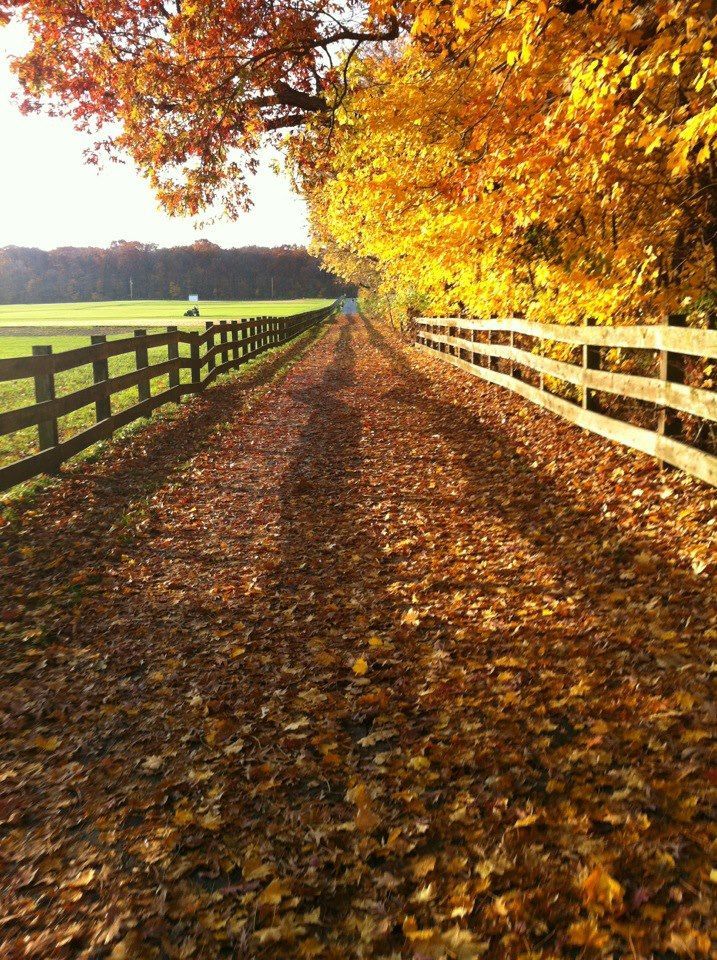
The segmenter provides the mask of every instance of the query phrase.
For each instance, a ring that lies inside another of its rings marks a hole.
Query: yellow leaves
[[[404,613],[401,619],[401,623],[411,626],[417,626],[420,622],[420,617],[417,611],[412,607]]]
[[[353,672],[358,676],[363,676],[367,673],[368,669],[368,663],[363,657],[359,657],[361,658],[356,659],[352,667]]]
[[[142,769],[148,772],[157,772],[162,766],[164,762],[164,758],[159,755],[150,755],[142,762]]]
[[[88,868],[83,870],[67,883],[68,887],[75,889],[83,888],[88,886],[93,882],[97,872],[95,868]]]
[[[486,952],[489,946],[489,941],[480,941],[471,931],[455,926],[446,930],[435,928],[419,928],[414,917],[408,916],[403,923],[403,933],[414,952],[427,960],[441,960],[447,956],[459,960],[476,960]]]
[[[513,825],[515,829],[520,829],[532,826],[540,820],[540,814],[533,813],[525,816],[521,818]]]
[[[436,863],[436,855],[426,855],[421,857],[412,864],[412,873],[415,878],[421,879],[434,870]]]
[[[604,931],[600,930],[594,917],[572,923],[568,929],[567,940],[570,945],[586,949],[601,950],[607,946],[609,942],[609,935]]]
[[[425,32],[429,32],[436,22],[438,18],[438,8],[432,4],[424,4],[416,16],[412,28],[412,33],[417,36]]]
[[[419,904],[428,903],[432,901],[435,897],[435,887],[433,883],[429,883],[419,889],[412,894],[410,898],[411,902]]]
[[[412,770],[420,771],[429,769],[430,765],[428,758],[423,755],[418,755],[413,757],[409,760],[408,765]]]
[[[686,923],[677,929],[670,932],[666,940],[666,949],[670,950],[680,957],[696,958],[709,956],[711,947],[711,939],[708,933],[698,930]]]
[[[291,890],[290,885],[286,882],[279,879],[275,878],[266,886],[258,896],[256,902],[258,907],[276,907],[281,903],[282,899],[290,894]]]
[[[584,902],[591,909],[599,913],[610,912],[616,912],[622,908],[624,890],[620,883],[613,878],[607,871],[600,866],[596,866],[584,882],[582,887]]]
[[[40,736],[36,736],[32,742],[35,747],[47,752],[52,752],[56,750],[60,744],[60,738],[56,736],[48,737]]]
[[[271,867],[265,863],[255,849],[249,848],[242,865],[242,875],[246,881],[251,881],[266,878],[271,872]]]
[[[204,812],[198,812],[191,808],[185,800],[179,804],[175,810],[174,815],[174,823],[180,827],[195,825],[212,832],[216,832],[221,828],[222,822],[220,814],[216,811],[212,810]]]

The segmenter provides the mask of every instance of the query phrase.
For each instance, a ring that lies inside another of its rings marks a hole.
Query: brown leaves
[[[710,751],[717,606],[706,579],[691,572],[688,545],[708,542],[714,513],[689,484],[664,504],[659,476],[648,474],[621,491],[611,478],[618,463],[628,478],[643,469],[635,458],[607,451],[577,434],[565,450],[563,429],[534,411],[524,424],[520,405],[436,370],[434,382],[414,358],[366,329],[339,326],[246,416],[235,402],[220,408],[228,426],[192,459],[191,473],[163,470],[145,492],[154,524],[118,548],[107,530],[121,506],[103,472],[93,529],[106,535],[71,546],[87,518],[68,497],[41,501],[45,513],[24,521],[37,553],[2,581],[2,610],[17,609],[17,590],[37,603],[5,634],[0,682],[0,815],[3,895],[0,953],[36,960],[73,953],[196,960],[246,954],[267,960],[405,957],[409,960],[564,960],[660,956],[704,960],[716,889],[708,812],[717,777]],[[39,590],[57,553],[113,573],[99,594],[73,601]],[[622,579],[642,550],[661,562],[641,579]],[[311,485],[311,497],[293,495],[302,477]],[[419,623],[401,622],[408,610],[420,611]],[[440,510],[429,483],[440,477]],[[395,555],[382,548],[411,539]]]
[[[291,889],[289,884],[279,879],[275,878],[264,888],[257,898],[256,902],[259,907],[268,906],[273,907],[278,906],[283,898],[289,895]]]

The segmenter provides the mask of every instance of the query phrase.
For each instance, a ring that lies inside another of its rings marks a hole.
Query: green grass
[[[101,329],[111,340],[128,336],[119,329],[125,326],[147,328],[172,324],[189,328],[204,327],[204,321],[255,316],[286,316],[328,305],[331,300],[219,301],[198,304],[202,315],[199,319],[181,318],[188,303],[168,300],[140,300],[108,303],[34,304],[0,308],[0,358],[31,356],[33,346],[40,344],[52,346],[53,354],[90,344],[89,336],[93,329]],[[37,453],[37,426],[0,437],[0,467]],[[13,410],[35,403],[33,380],[0,381],[0,411]],[[55,392],[58,397],[92,385],[92,364],[86,365],[55,375]],[[65,440],[95,423],[95,408],[92,404],[58,419],[60,439]],[[131,372],[135,367],[134,353],[109,359],[109,377]],[[137,402],[137,386],[112,395],[112,413],[123,410]],[[149,364],[167,360],[167,347],[157,347],[149,351]],[[152,393],[157,394],[169,387],[168,376],[152,380]],[[191,378],[190,370],[180,370],[181,383],[187,383]],[[189,344],[179,344],[180,356],[189,357]],[[14,335],[29,327],[35,328],[30,336]],[[77,334],[65,332],[76,326]],[[114,326],[119,330],[115,335],[109,332]],[[51,334],[56,328],[62,333]]]
[[[37,452],[37,428],[33,426],[20,431],[0,437],[0,467]],[[35,404],[33,380],[26,379],[17,381],[0,382],[0,410],[4,411]],[[92,384],[92,365],[88,364],[57,374],[55,378],[56,396],[62,396]],[[92,425],[95,421],[95,409],[93,404],[58,419],[58,426],[61,439],[65,439]],[[0,336],[0,358],[30,355],[34,344],[38,342],[36,337]],[[90,344],[88,337],[78,336],[43,336],[43,342],[52,346],[54,353]],[[135,370],[135,354],[126,354],[109,359],[109,376],[115,376]],[[138,402],[137,386],[112,395],[112,411],[117,412]],[[167,359],[167,347],[149,349],[149,363],[157,363]],[[152,393],[156,394],[169,387],[167,376],[152,380]],[[189,356],[189,345],[179,344],[180,356]],[[180,370],[181,382],[189,382],[190,370]],[[117,334],[107,339],[121,339],[124,335]]]
[[[284,316],[316,309],[332,302],[326,298],[276,301],[202,301],[197,304],[201,315],[199,319],[183,318],[184,311],[195,305],[184,301],[162,300],[148,300],[47,304],[0,305],[0,327],[68,327],[89,328],[100,326],[165,326],[170,324],[191,327],[202,325],[205,320],[232,319],[253,316]]]
[[[189,305],[184,301],[131,301],[121,302],[0,306],[0,358],[30,356],[34,345],[50,345],[55,353],[87,345],[93,328],[107,333],[109,339],[128,337],[122,328],[148,328],[175,325],[187,328],[204,327],[205,320],[232,319],[251,316],[284,316],[316,309],[333,301],[322,299],[286,301],[216,301],[199,303],[200,319],[182,318]],[[37,428],[33,427],[0,437],[0,467],[37,452]],[[0,382],[0,412],[35,404],[33,380]],[[56,375],[55,388],[58,397],[92,385],[92,365],[88,364]],[[93,404],[58,419],[60,439],[66,439],[95,423],[95,408]],[[108,360],[110,377],[135,370],[135,356],[131,353]],[[138,402],[137,386],[112,396],[112,412],[118,412]],[[167,347],[160,347],[149,350],[150,365],[167,359]],[[169,387],[168,376],[153,379],[151,386],[153,395]],[[189,357],[189,344],[179,344],[180,356]],[[190,382],[190,370],[181,370],[181,383]],[[23,328],[33,328],[31,335],[21,335]],[[76,334],[65,331],[77,328]],[[109,333],[116,326],[118,333]],[[53,328],[62,332],[53,335]],[[13,332],[3,333],[2,328]]]

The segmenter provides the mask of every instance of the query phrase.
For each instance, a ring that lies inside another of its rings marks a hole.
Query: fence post
[[[239,328],[238,321],[234,320],[230,323],[231,334],[230,338],[232,346],[232,358],[233,366],[238,366],[239,360]]]
[[[662,349],[659,353],[659,379],[667,382],[683,384],[685,380],[685,358],[683,354]],[[669,437],[679,437],[682,431],[682,424],[675,411],[662,407],[659,412],[657,433]],[[686,317],[682,314],[670,314],[667,319],[667,325],[673,327],[686,327]]]
[[[108,362],[107,358],[96,360],[92,364],[93,376],[93,381],[95,385],[99,384],[108,380],[109,376]],[[95,405],[96,413],[96,423],[111,417],[111,400],[109,395],[97,398]],[[106,335],[91,335],[91,344],[95,345],[106,343]]]
[[[199,334],[196,330],[190,333],[191,338],[190,349],[191,375],[192,384],[196,387],[198,393],[201,389],[201,379]]]
[[[58,446],[59,440],[57,418],[51,418],[38,424],[38,439],[40,451],[51,449]],[[34,381],[35,399],[37,403],[55,400],[55,393],[54,372],[35,374]],[[33,346],[32,351],[33,356],[52,356],[52,346],[42,346]],[[59,467],[59,462],[53,464],[47,472],[56,472]]]
[[[221,357],[220,361],[222,364],[228,360],[229,356],[227,346],[227,325],[225,321],[220,322],[220,342],[222,346],[220,357]]]
[[[512,357],[509,363],[509,375],[517,379],[522,379],[520,367],[515,365],[517,364]],[[510,330],[510,339],[509,341],[511,349],[516,350],[515,339],[516,335],[514,330]],[[525,314],[519,311],[513,311],[513,317],[516,319],[525,319]]]
[[[168,385],[171,390],[180,385],[180,372],[178,363],[175,368],[171,369],[168,376]],[[170,361],[179,359],[179,342],[175,339],[170,339],[167,349],[168,357]],[[167,326],[167,332],[171,337],[178,332],[177,326]]]
[[[134,330],[134,336],[137,340],[135,349],[136,361],[136,367],[138,371],[149,367],[148,352],[146,342],[142,342],[147,335],[146,330],[140,329]],[[142,402],[150,398],[151,393],[149,379],[138,381],[138,401]]]
[[[207,337],[207,351],[210,351],[214,345],[214,335],[212,331]],[[211,355],[208,360],[208,375],[215,368],[215,360],[214,355]],[[205,331],[210,331],[214,324],[210,321],[205,322]]]
[[[485,366],[489,369],[494,369],[495,365],[495,361],[493,356],[487,355],[485,359]],[[487,333],[487,343],[490,348],[494,340],[493,331],[489,329]],[[497,318],[497,314],[491,312],[490,316],[490,320],[493,320]]]
[[[582,367],[584,371],[591,370],[599,370],[601,366],[600,346],[596,345],[583,344],[582,351]],[[591,411],[598,412],[600,408],[599,400],[595,391],[589,389],[584,384],[582,394],[582,403],[583,409]],[[596,326],[595,318],[587,317],[584,324],[588,327]]]

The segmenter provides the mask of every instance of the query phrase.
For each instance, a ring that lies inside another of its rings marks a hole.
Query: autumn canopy
[[[712,309],[717,261],[717,8],[712,0],[582,0],[495,2],[484,0],[343,3],[249,0],[0,0],[0,18],[22,17],[36,42],[16,66],[25,91],[24,109],[51,108],[96,134],[97,148],[130,153],[171,212],[191,212],[220,203],[235,213],[246,200],[245,172],[253,167],[258,146],[267,135],[284,138],[295,177],[309,200],[315,245],[331,268],[410,307],[498,314],[517,309],[563,320],[647,318],[669,309]]]

